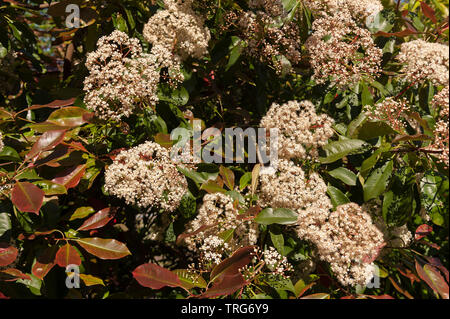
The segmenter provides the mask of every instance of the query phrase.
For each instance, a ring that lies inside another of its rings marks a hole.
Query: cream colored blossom
[[[449,49],[448,45],[428,42],[419,39],[412,41],[403,43],[401,46],[401,51],[397,57],[400,62],[405,64],[402,70],[404,78],[408,81],[415,84],[420,84],[427,80],[431,81],[436,86],[440,85],[449,86]]]
[[[108,167],[105,173],[105,190],[111,194],[124,199],[128,204],[146,208],[155,206],[170,212],[174,211],[178,206],[187,189],[187,182],[184,176],[178,172],[176,165],[170,159],[169,152],[158,144],[153,142],[147,142],[129,150],[123,151],[116,157],[113,164]]]
[[[313,104],[308,101],[291,101],[281,105],[274,103],[261,121],[260,126],[268,130],[275,128],[279,128],[278,145],[278,157],[287,159],[296,158],[301,159],[310,158],[318,158],[318,148],[327,144],[329,139],[334,135],[333,127],[334,120],[325,114],[317,115]]]
[[[371,216],[358,205],[354,203],[349,203],[338,207],[335,212],[331,213],[327,222],[323,224],[321,230],[325,235],[325,241],[315,242],[321,259],[330,263],[331,268],[339,281],[344,285],[365,285],[373,277],[371,263],[378,255],[384,244],[383,235],[373,223]]]
[[[110,34],[99,39],[96,51],[89,53],[86,63],[89,75],[84,82],[84,89],[87,93],[84,100],[88,109],[93,110],[99,118],[117,120],[131,115],[136,108],[143,106],[154,106],[158,100],[157,95],[157,86],[160,78],[157,60],[153,55],[143,53],[138,39],[130,38],[123,32],[117,30]]]
[[[189,57],[200,59],[208,53],[208,43],[211,37],[208,28],[204,26],[204,19],[193,11],[191,7],[192,1],[164,0],[165,9],[159,11],[149,19],[148,23],[144,27],[143,35],[153,46],[152,52],[156,55],[155,48],[161,52],[176,59],[186,60]],[[171,58],[166,56],[165,60],[170,60]]]
[[[306,42],[305,46],[309,52],[311,65],[314,71],[314,79],[319,84],[329,81],[334,85],[340,88],[345,88],[356,84],[363,78],[373,79],[379,75],[382,58],[382,50],[376,46],[369,31],[358,26],[354,21],[349,14],[344,11],[339,14],[320,18],[314,21],[312,26],[313,32]]]
[[[201,246],[206,238],[213,235],[218,235],[229,230],[234,230],[230,244],[232,248],[237,248],[245,246],[254,245],[257,241],[259,232],[257,224],[250,221],[245,221],[238,218],[239,212],[238,205],[232,197],[221,193],[216,193],[212,194],[206,194],[203,199],[203,204],[199,209],[196,217],[187,227],[186,233],[197,233],[184,239],[186,244],[190,250],[194,251],[198,250],[199,245]]]
[[[351,14],[354,19],[361,20],[366,18],[369,16],[374,15],[383,10],[383,6],[379,0],[303,0],[303,3],[317,15],[320,16],[331,14],[335,14],[337,15],[342,14],[343,11],[347,11]]]

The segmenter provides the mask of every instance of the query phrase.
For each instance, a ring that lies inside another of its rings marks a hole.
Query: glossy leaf
[[[14,187],[11,194],[11,199],[13,203],[19,210],[23,212],[34,213],[39,215],[39,211],[42,206],[45,194],[45,192],[35,185],[27,182],[17,182]]]
[[[42,152],[53,149],[55,147],[63,141],[65,137],[66,131],[64,130],[61,130],[57,131],[49,131],[44,133],[33,146],[29,153],[26,155],[26,159],[31,159],[38,155]]]
[[[220,277],[226,274],[234,274],[239,272],[239,269],[250,263],[254,255],[254,251],[255,247],[253,246],[241,248],[234,252],[232,256],[228,258],[223,261],[213,269],[210,275],[211,281],[214,281]]]
[[[93,255],[101,259],[109,260],[113,260],[118,259],[131,255],[131,253],[126,246],[126,245],[120,242],[113,239],[107,239],[97,238],[85,238],[76,240],[76,242],[88,252]]]
[[[69,220],[71,221],[74,220],[78,219],[82,219],[96,212],[95,211],[92,207],[80,207],[75,210],[75,211],[71,216]]]
[[[364,201],[368,201],[371,199],[376,198],[384,193],[388,184],[390,178],[392,174],[393,168],[393,161],[389,161],[381,168],[376,169],[370,176],[365,183],[363,187],[364,191]]]
[[[81,265],[81,258],[78,252],[73,246],[69,244],[65,244],[64,246],[60,247],[60,248],[56,254],[55,261],[58,266],[65,268],[69,265]]]
[[[170,287],[182,287],[183,285],[177,275],[169,270],[152,263],[148,263],[138,266],[132,273],[134,278],[138,281],[140,285],[157,290],[167,286]]]
[[[90,275],[83,274],[79,274],[80,278],[84,283],[87,287],[99,285],[104,286],[105,286],[103,280],[97,277]]]
[[[351,171],[345,168],[341,167],[340,167],[329,172],[330,175],[335,178],[340,180],[346,184],[350,186],[355,186],[356,184],[357,179],[357,175]]]
[[[220,166],[220,174],[225,184],[230,190],[234,190],[235,182],[235,176],[233,171],[223,166]]]
[[[114,217],[114,214],[115,210],[110,208],[105,208],[94,215],[84,222],[77,230],[78,231],[84,231],[96,229],[100,228],[104,226],[110,222]]]
[[[2,267],[7,266],[11,264],[16,260],[18,253],[18,249],[5,243],[0,243],[0,267]]]
[[[358,151],[365,145],[365,141],[354,139],[346,139],[344,140],[336,141],[329,144],[323,147],[327,155],[326,157],[319,159],[323,164],[327,164],[335,162],[352,153]]]
[[[90,112],[81,108],[77,107],[65,107],[60,109],[53,112],[48,119],[48,122],[54,123],[61,126],[66,127],[75,127],[80,126],[86,123],[84,116]]]
[[[194,273],[191,271],[184,269],[178,269],[173,271],[178,277],[181,282],[182,286],[186,289],[191,289],[195,287],[203,288],[207,288],[207,284],[203,277],[199,274]]]
[[[82,165],[76,166],[64,171],[56,176],[52,181],[55,183],[63,185],[66,189],[68,189],[76,187],[79,183],[81,179],[84,175],[86,170],[86,165],[84,164]]]
[[[426,282],[430,288],[437,293],[444,299],[449,299],[449,288],[448,284],[436,268],[430,264],[423,265],[416,260],[415,262],[416,270],[420,278]]]
[[[297,222],[298,216],[295,212],[289,209],[280,208],[278,209],[267,208],[262,210],[254,220],[256,222],[260,224],[268,225],[273,224],[288,225],[293,224]]]

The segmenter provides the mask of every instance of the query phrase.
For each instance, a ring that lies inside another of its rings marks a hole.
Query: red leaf
[[[255,246],[245,247],[241,248],[234,252],[232,256],[228,258],[223,261],[213,269],[210,275],[211,281],[214,281],[220,277],[224,275],[233,275],[239,273],[239,269],[249,264],[253,257],[254,253]]]
[[[0,271],[0,280],[9,282],[14,281],[16,281],[20,279],[29,280],[31,280],[31,277],[29,275],[25,274],[23,274],[20,270],[12,268],[8,269]]]
[[[426,264],[422,266],[417,260],[415,262],[416,266],[416,270],[420,278],[426,282],[430,288],[437,293],[441,295],[441,297],[445,299],[449,299],[449,287],[445,280],[436,268],[430,264]]]
[[[66,244],[60,248],[56,254],[55,261],[59,266],[65,268],[69,265],[81,265],[81,258],[78,252],[74,247],[69,244]]]
[[[16,248],[5,243],[0,243],[0,267],[8,266],[16,260],[18,254],[18,250]]]
[[[6,296],[1,292],[0,293],[0,299],[5,299],[3,300],[7,299],[11,299],[10,298]]]
[[[233,171],[223,166],[220,166],[220,174],[222,177],[225,184],[230,190],[234,190],[235,180],[235,176]]]
[[[152,263],[148,263],[139,266],[132,272],[133,276],[138,282],[142,286],[157,290],[167,286],[170,287],[182,287],[182,283],[176,274],[164,268]]]
[[[26,159],[30,159],[33,158],[38,155],[42,152],[53,149],[56,146],[61,143],[64,139],[66,132],[65,130],[59,130],[57,131],[51,131],[45,132],[33,146],[29,153],[26,155]]]
[[[449,272],[447,268],[443,265],[439,258],[433,257],[426,257],[429,263],[437,268],[445,275],[447,282],[449,282]]]
[[[47,248],[40,254],[36,257],[36,261],[33,266],[32,269],[32,274],[41,280],[43,280],[50,270],[55,266],[55,261],[54,263],[56,251],[57,246],[53,246]]]
[[[202,298],[211,298],[225,295],[229,295],[237,291],[249,283],[249,282],[245,281],[241,273],[228,273],[223,275],[216,281],[212,287],[208,289],[205,293],[200,296]]]
[[[105,208],[94,215],[84,222],[77,230],[78,231],[83,231],[97,229],[102,227],[106,225],[109,221],[113,219],[115,211],[113,209],[112,213],[110,208]]]
[[[433,230],[433,227],[426,224],[424,224],[420,226],[416,229],[415,236],[415,240],[419,240],[425,237],[430,234]]]
[[[39,215],[39,211],[42,206],[45,194],[45,192],[35,185],[27,182],[17,182],[12,190],[11,199],[13,203],[20,211],[25,212],[34,213]]]
[[[88,252],[93,255],[101,259],[112,260],[119,259],[131,254],[127,247],[122,243],[113,239],[107,239],[97,238],[89,238],[77,239],[76,242],[81,246]]]
[[[437,19],[436,18],[434,9],[433,9],[423,1],[420,3],[422,11],[426,17],[430,19],[433,23],[437,23]]]
[[[70,98],[72,99],[64,100],[56,100],[48,104],[42,105],[34,105],[29,108],[30,110],[44,108],[58,108],[67,106],[71,106],[75,102],[76,98]]]
[[[393,36],[398,37],[405,37],[414,34],[418,33],[417,32],[409,29],[406,29],[401,31],[393,33],[389,33],[382,31],[377,31],[379,32],[375,33],[375,36],[380,36],[389,37]]]
[[[86,170],[86,164],[76,166],[69,169],[57,175],[52,181],[58,184],[64,185],[67,189],[73,188],[77,186],[84,175]]]

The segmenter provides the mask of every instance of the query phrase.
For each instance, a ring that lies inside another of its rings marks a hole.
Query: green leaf
[[[186,289],[191,289],[195,287],[203,288],[207,288],[207,284],[203,277],[199,274],[193,273],[192,271],[184,269],[178,269],[173,271],[178,277],[181,282],[182,286]]]
[[[379,121],[375,122],[368,121],[361,125],[361,126],[358,131],[358,138],[364,140],[368,140],[381,136],[396,134],[396,131],[389,126],[386,122]]]
[[[233,36],[231,38],[232,43],[230,47],[230,52],[228,62],[225,71],[228,71],[238,60],[241,55],[244,48],[244,43],[239,37]]]
[[[393,162],[392,160],[388,162],[381,168],[376,169],[370,176],[365,183],[363,187],[364,193],[364,201],[368,201],[371,199],[376,198],[384,193],[386,189],[393,170]]]
[[[0,237],[1,237],[7,232],[10,230],[11,230],[12,224],[11,226],[11,221],[10,214],[8,213],[0,213]]]
[[[326,164],[332,163],[339,160],[348,155],[352,153],[355,153],[361,150],[366,144],[364,141],[355,139],[346,139],[344,140],[336,141],[329,144],[322,148],[326,151],[327,156],[324,158],[320,158],[321,163]]]
[[[363,162],[361,167],[360,170],[361,175],[365,178],[366,177],[368,172],[374,167],[380,158],[382,154],[387,152],[391,149],[391,145],[387,143],[383,143],[380,147],[380,148],[375,151],[372,155]]]
[[[351,171],[345,168],[341,167],[329,172],[330,175],[335,178],[340,180],[346,184],[350,186],[355,186],[356,184],[357,179],[357,175]]]
[[[269,232],[271,239],[272,242],[274,246],[281,255],[285,256],[284,245],[284,239],[283,234],[275,234],[274,232],[270,231]]]
[[[46,180],[40,180],[42,181],[37,181],[33,182],[33,184],[39,186],[44,192],[46,196],[60,195],[67,194],[67,190],[66,189],[63,185],[59,184]]]
[[[207,172],[198,172],[182,167],[178,167],[178,171],[180,172],[187,177],[191,179],[195,182],[199,184],[202,184],[210,180],[216,180],[219,174],[218,172],[211,173]]]
[[[283,208],[274,209],[270,208],[265,208],[267,209],[262,210],[254,220],[257,223],[266,225],[275,224],[288,225],[293,224],[297,222],[298,216],[295,212],[289,209]]]
[[[367,84],[364,82],[362,82],[362,91],[361,95],[362,101],[362,105],[363,107],[368,106],[372,106],[374,103],[373,97],[368,88]]]
[[[80,207],[78,208],[77,208],[70,218],[70,221],[78,219],[82,219],[96,212],[95,211],[92,207]]]
[[[21,160],[20,156],[19,155],[16,150],[8,146],[4,146],[4,147],[0,152],[0,161],[5,161],[20,162]]]
[[[241,191],[251,183],[252,178],[252,174],[251,172],[247,172],[241,177],[240,182],[240,189]]]
[[[328,186],[327,192],[331,199],[334,209],[336,209],[338,206],[346,204],[350,202],[350,201],[347,196],[338,189],[332,186]]]

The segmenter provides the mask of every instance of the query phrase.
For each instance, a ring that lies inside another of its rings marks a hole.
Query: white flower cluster
[[[244,39],[246,44],[245,53],[254,58],[273,66],[278,73],[281,74],[290,71],[292,64],[299,64],[301,57],[301,44],[300,29],[296,23],[282,21],[287,16],[281,0],[253,0],[248,3],[251,10],[242,12],[237,15],[233,12],[228,15],[231,24],[237,25],[240,32],[240,36]]]
[[[0,152],[2,151],[4,147],[3,136],[2,132],[0,132]]]
[[[278,251],[273,247],[269,247],[269,249],[264,250],[263,254],[264,258],[264,261],[267,267],[272,271],[274,275],[280,275],[285,276],[285,273],[292,271],[293,269],[292,265],[288,262],[287,258],[278,253]]]
[[[280,106],[274,103],[261,121],[260,126],[268,130],[272,128],[279,128],[280,132],[278,139],[278,154],[279,158],[291,159],[294,158],[318,158],[318,148],[327,144],[329,139],[334,135],[333,126],[334,120],[325,114],[317,115],[313,104],[309,101],[290,101]]]
[[[343,285],[354,285],[366,283],[371,278],[372,266],[364,259],[376,258],[383,243],[383,234],[375,227],[370,216],[356,204],[352,203],[338,207],[335,212],[331,212],[332,205],[327,193],[327,186],[317,173],[312,173],[308,178],[302,169],[290,161],[282,159],[278,162],[278,172],[272,175],[266,174],[260,176],[260,205],[275,208],[288,208],[298,212],[297,233],[300,239],[312,242],[317,248],[320,259],[329,262],[333,271]]]
[[[343,11],[350,13],[354,19],[361,20],[365,19],[369,16],[374,15],[383,10],[383,6],[380,1],[376,0],[303,0],[303,3],[315,14],[319,16],[327,15],[342,14]]]
[[[187,233],[195,233],[195,235],[185,238],[185,242],[188,248],[193,251],[197,251],[197,244],[202,245],[205,239],[210,236],[219,234],[229,230],[234,229],[233,236],[229,244],[234,248],[245,246],[254,245],[257,241],[259,233],[258,225],[249,221],[238,220],[239,210],[236,203],[230,196],[220,193],[213,194],[206,194],[203,199],[203,203],[198,212],[196,217],[187,227]],[[206,228],[199,232],[201,228],[206,226]]]
[[[260,190],[259,195],[261,206],[275,208],[288,208],[296,211],[299,215],[299,221],[303,232],[309,233],[310,228],[317,223],[322,224],[326,219],[332,206],[326,193],[328,188],[318,173],[313,173],[307,177],[301,167],[296,166],[292,161],[281,159],[278,162],[278,171],[274,174],[264,174],[260,175]]]
[[[392,97],[388,97],[383,102],[377,103],[373,109],[369,106],[366,107],[367,112],[366,113],[369,119],[376,121],[381,121],[385,122],[391,126],[395,131],[400,132],[405,132],[406,122],[405,117],[410,108],[407,103],[406,99],[396,100]]]
[[[222,238],[212,235],[205,238],[202,245],[199,249],[200,254],[201,258],[203,264],[211,264],[216,265],[220,263],[225,253],[229,253],[231,251],[227,242],[226,244]]]
[[[159,207],[170,212],[174,211],[178,206],[187,189],[187,182],[184,176],[178,172],[176,165],[172,162],[168,151],[156,143],[152,142],[147,142],[129,150],[122,151],[115,159],[113,164],[106,169],[105,176],[105,190],[111,194],[124,199],[127,204],[135,205],[145,208],[152,206]]]
[[[313,32],[311,36],[307,39],[305,46],[309,52],[310,56],[310,62],[314,71],[314,78],[317,83],[321,84],[328,81],[339,88],[344,88],[357,84],[363,77],[373,78],[379,75],[382,58],[382,50],[376,46],[368,30],[360,27],[357,24],[346,11],[339,14],[323,17],[314,21],[312,26]]]
[[[383,235],[373,223],[371,216],[358,205],[354,203],[349,203],[338,207],[336,211],[331,213],[327,222],[322,225],[321,230],[325,239],[315,243],[317,247],[319,255],[321,259],[330,263],[331,268],[340,282],[344,285],[365,285],[372,277],[372,267],[371,263],[378,255],[384,243]]]
[[[88,109],[93,110],[99,118],[106,119],[119,120],[132,114],[136,106],[154,106],[158,100],[157,95],[157,86],[159,82],[159,70],[156,58],[152,55],[143,53],[138,39],[128,37],[126,33],[116,30],[112,34],[100,38],[97,44],[97,50],[88,54],[86,66],[90,73],[84,82],[84,89],[87,93],[84,100]]]
[[[152,52],[156,55],[165,57],[163,60],[170,62],[173,58],[183,61],[190,57],[200,59],[208,53],[208,44],[211,37],[209,30],[205,27],[203,18],[195,13],[191,7],[193,0],[186,1],[176,0],[164,0],[165,9],[159,11],[151,17],[145,26],[143,32],[144,38],[153,45]]]
[[[423,40],[420,39],[403,43],[401,46],[401,51],[397,57],[400,62],[406,64],[402,70],[405,79],[410,82],[416,84],[420,84],[428,80],[432,82],[436,86],[440,85],[447,86],[449,85],[449,49],[448,45],[427,42]]]

